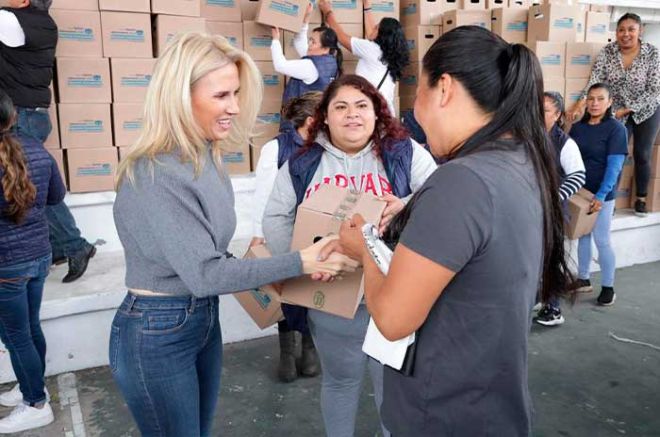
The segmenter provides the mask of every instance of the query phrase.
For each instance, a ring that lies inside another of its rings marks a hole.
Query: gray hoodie
[[[317,142],[325,149],[319,165],[305,194],[306,199],[323,184],[331,184],[361,192],[368,192],[377,196],[392,192],[391,186],[381,160],[373,152],[373,144],[369,143],[364,149],[352,156],[333,146],[323,133],[317,137]],[[296,211],[296,197],[287,162],[280,168],[272,191],[266,206],[263,219],[263,230],[266,243],[273,254],[289,253]],[[412,192],[417,191],[437,167],[430,153],[412,139],[413,151],[410,188]]]

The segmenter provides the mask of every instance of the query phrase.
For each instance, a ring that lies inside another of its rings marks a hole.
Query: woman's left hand
[[[397,197],[388,193],[378,198],[387,202],[387,206],[383,212],[379,226],[379,233],[382,235],[393,218],[397,214],[405,207],[405,203]]]
[[[619,108],[615,113],[615,118],[620,119],[632,112],[630,109],[626,108]]]
[[[329,0],[319,0],[318,3],[319,10],[325,15],[331,11],[332,11],[332,6]]]
[[[597,212],[601,210],[603,205],[603,202],[596,198],[594,198],[591,203],[589,212],[590,214],[593,213]]]

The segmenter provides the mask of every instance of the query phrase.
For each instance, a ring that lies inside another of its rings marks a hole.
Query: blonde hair
[[[234,151],[249,141],[261,103],[263,91],[262,78],[253,60],[244,52],[235,48],[222,36],[190,32],[176,35],[157,61],[147,93],[143,113],[143,128],[139,137],[119,166],[117,176],[117,190],[125,176],[132,182],[134,165],[140,158],[147,157],[153,167],[157,154],[179,152],[182,162],[192,162],[196,176],[203,167],[208,143],[193,116],[191,91],[196,82],[209,73],[232,63],[238,67],[240,83],[238,102],[240,111],[235,120],[229,136],[226,140],[214,142],[211,146],[217,166],[221,161],[221,151]]]

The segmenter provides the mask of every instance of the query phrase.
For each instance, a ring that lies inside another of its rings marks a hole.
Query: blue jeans
[[[45,211],[49,229],[49,239],[54,259],[74,256],[89,244],[85,239],[81,237],[81,233],[76,224],[75,220],[68,207],[63,201],[58,204],[46,206]]]
[[[50,134],[52,127],[47,108],[31,108],[17,107],[17,120],[12,130],[13,133],[18,136],[28,136],[42,143],[44,143]]]
[[[35,260],[12,265],[0,267],[0,338],[9,352],[12,366],[18,380],[24,401],[33,406],[46,400],[44,385],[46,342],[41,328],[39,316],[43,293],[44,283],[48,274],[52,256],[48,255]]]
[[[143,436],[184,436],[189,437],[210,436],[214,413],[219,394],[222,358],[222,343],[219,322],[217,297],[199,298],[180,296],[139,296],[128,293],[118,310],[112,323],[109,350],[109,359],[111,372]]]
[[[603,202],[603,206],[596,220],[595,226],[591,233],[580,238],[578,242],[578,278],[586,280],[590,278],[590,265],[592,257],[592,248],[591,241],[593,236],[594,241],[598,251],[598,259],[601,270],[602,286],[613,287],[615,275],[615,255],[610,243],[610,232],[615,202],[614,200]]]

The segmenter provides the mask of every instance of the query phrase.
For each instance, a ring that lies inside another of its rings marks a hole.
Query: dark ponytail
[[[434,43],[423,58],[423,68],[428,78],[430,87],[436,87],[441,76],[446,73],[462,84],[481,109],[492,116],[491,121],[468,139],[462,147],[453,153],[453,157],[461,157],[489,150],[514,150],[523,148],[532,163],[540,190],[540,199],[543,210],[543,266],[539,293],[542,301],[547,302],[553,297],[567,292],[572,276],[569,270],[564,249],[564,221],[559,196],[559,180],[554,167],[555,157],[545,129],[543,105],[543,85],[541,69],[536,56],[522,44],[509,44],[496,35],[478,26],[461,26],[445,34]],[[507,135],[511,136],[517,141],[497,141]]]
[[[36,188],[30,179],[26,160],[20,143],[11,135],[10,130],[15,117],[15,110],[11,99],[4,91],[0,90],[0,168],[2,177],[0,181],[4,197],[8,205],[5,211],[0,211],[0,215],[4,216],[16,224],[21,224],[35,200],[37,192]]]
[[[335,57],[337,65],[337,73],[336,78],[340,77],[343,73],[343,54],[341,50],[338,45],[339,44],[338,39],[336,32],[332,29],[325,26],[321,26],[314,29],[313,28],[313,32],[318,32],[320,35],[320,40],[321,46],[330,50],[330,54]]]

